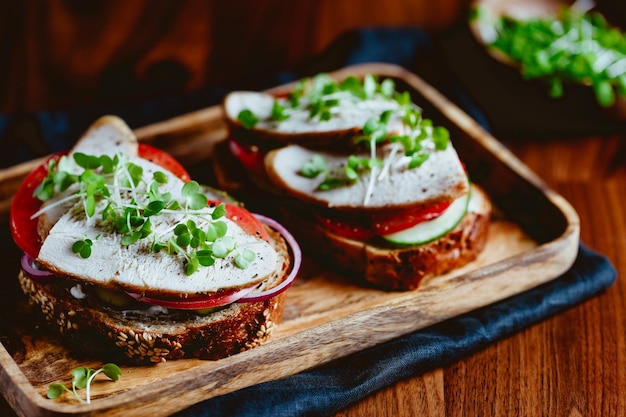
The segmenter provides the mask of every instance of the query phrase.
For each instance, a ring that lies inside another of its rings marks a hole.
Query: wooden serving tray
[[[60,345],[59,340],[42,330],[17,289],[15,273],[5,268],[4,285],[9,289],[1,295],[3,322],[0,332],[0,390],[19,416],[122,416],[131,411],[142,415],[165,416],[206,399],[302,371],[517,294],[556,278],[571,266],[576,256],[579,242],[579,219],[573,208],[536,176],[502,145],[463,112],[420,78],[396,66],[376,63],[348,67],[331,74],[336,77],[372,73],[395,79],[399,89],[408,89],[427,117],[449,128],[455,146],[467,166],[473,181],[482,185],[496,205],[487,247],[476,261],[453,273],[424,281],[419,290],[408,292],[386,292],[364,287],[337,273],[324,268],[305,256],[303,269],[297,281],[288,291],[283,321],[269,342],[259,347],[218,361],[178,360],[151,366],[123,366],[121,379],[116,382],[98,378],[92,387],[92,403],[83,405],[66,394],[56,401],[45,398],[48,385],[56,381],[71,383],[70,371],[77,366],[101,367],[102,359],[76,355]],[[227,136],[220,106],[215,106],[135,130],[138,138],[167,150],[188,166],[205,167],[215,144]],[[0,211],[6,216],[11,197],[24,175],[41,161],[33,161],[0,171]],[[291,87],[287,85],[273,89],[279,91]]]

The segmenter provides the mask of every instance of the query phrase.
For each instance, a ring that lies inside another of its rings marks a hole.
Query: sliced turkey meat
[[[142,239],[129,246],[121,246],[121,236],[101,221],[101,214],[106,204],[102,202],[98,205],[95,215],[87,219],[80,201],[54,224],[43,243],[37,260],[44,268],[60,275],[72,277],[106,287],[118,288],[140,293],[144,291],[157,292],[163,295],[191,295],[215,292],[219,290],[249,287],[264,280],[275,271],[277,264],[277,254],[268,242],[246,233],[235,223],[224,217],[220,219],[228,224],[227,236],[231,236],[236,242],[236,250],[224,258],[216,258],[213,266],[200,268],[190,276],[186,276],[181,265],[182,255],[169,254],[165,251],[155,252],[151,250],[152,238]],[[160,241],[167,241],[173,234],[174,225],[193,219],[201,229],[206,229],[209,220],[197,215],[187,215],[180,210],[151,217],[152,230]],[[127,159],[143,168],[144,180],[149,181],[155,171],[165,172],[168,176],[168,183],[161,186],[160,191],[171,193],[173,199],[182,200],[181,193],[183,181],[154,163],[137,157]],[[73,243],[86,237],[93,241],[91,257],[84,259],[71,251]],[[234,258],[238,250],[248,249],[255,253],[255,258],[248,268],[242,269],[235,265]],[[120,192],[115,198],[126,200],[141,198],[140,193]],[[213,209],[207,207],[201,211],[208,215]]]
[[[83,153],[91,155],[107,155],[112,157],[118,152],[131,156],[138,156],[138,142],[134,134],[122,120],[115,116],[103,116],[87,130],[75,145],[69,154],[65,162],[73,167],[72,171],[79,172],[77,167],[72,158],[74,153]],[[47,210],[38,219],[38,233],[44,240],[53,225],[58,221],[61,216],[71,208],[75,201],[70,199],[60,204],[56,204],[76,192],[78,185],[74,184],[64,191],[56,194],[49,200],[42,204],[42,208]],[[48,205],[52,208],[47,209]]]
[[[317,116],[311,117],[310,103],[307,98],[303,98],[299,106],[295,108],[290,107],[287,99],[275,97],[266,93],[247,91],[237,91],[227,95],[224,101],[224,107],[227,120],[235,137],[257,141],[267,141],[284,144],[289,143],[296,143],[311,147],[325,146],[334,142],[350,139],[360,134],[365,123],[372,118],[378,118],[384,112],[388,110],[398,110],[400,106],[397,102],[377,95],[367,99],[358,99],[348,92],[338,92],[336,96],[338,103],[329,109],[331,116],[328,120],[322,120]],[[244,128],[243,124],[238,115],[245,110],[250,110],[259,121],[252,127]],[[283,120],[272,120],[272,110],[276,101],[284,106],[289,117]],[[396,116],[388,122],[388,129],[390,133],[398,133],[403,130],[403,122]]]
[[[265,158],[265,166],[269,177],[273,184],[287,194],[322,206],[348,210],[368,210],[399,209],[452,200],[468,192],[467,176],[454,148],[450,145],[444,150],[433,150],[426,161],[418,168],[408,169],[406,163],[402,163],[402,156],[398,156],[389,145],[381,148],[383,161],[397,161],[364,174],[353,184],[322,191],[317,188],[324,179],[324,173],[314,178],[308,178],[300,174],[301,167],[315,155],[320,155],[325,159],[330,171],[344,168],[348,157],[345,153],[311,150],[295,144],[271,151]]]

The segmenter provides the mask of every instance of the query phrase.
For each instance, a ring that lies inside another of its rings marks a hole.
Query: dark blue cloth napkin
[[[278,380],[260,384],[200,403],[174,415],[178,417],[213,417],[224,416],[251,417],[324,416],[329,415],[370,394],[397,381],[448,365],[465,356],[541,320],[558,313],[597,294],[612,284],[616,277],[616,272],[606,258],[581,245],[578,256],[571,270],[555,280],[519,295],[352,355],[311,370]]]
[[[221,416],[321,416],[331,414],[379,389],[401,380],[451,363],[523,328],[562,311],[599,293],[612,284],[616,278],[616,271],[606,258],[581,244],[575,264],[567,273],[547,284],[514,297],[307,371],[275,381],[260,384],[202,402],[178,413],[176,417]],[[260,89],[323,71],[329,71],[347,65],[369,62],[387,62],[402,66],[422,76],[497,136],[499,129],[507,130],[500,125],[494,130],[486,106],[478,106],[463,84],[455,77],[442,53],[450,42],[444,38],[434,41],[422,31],[411,28],[373,28],[350,32],[341,37],[323,54],[299,69],[258,80]],[[213,87],[208,89],[184,95],[116,106],[94,107],[53,112],[41,112],[24,115],[0,115],[0,135],[4,149],[11,150],[0,157],[0,165],[7,166],[23,160],[68,148],[93,121],[103,114],[116,114],[125,119],[132,128],[138,127],[190,111],[218,103],[227,91]]]

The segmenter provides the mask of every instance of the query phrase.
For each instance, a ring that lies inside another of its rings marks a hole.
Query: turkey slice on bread
[[[319,114],[312,118],[310,108],[317,106],[310,97],[303,95],[299,100],[298,107],[290,107],[290,98],[278,98],[266,93],[247,91],[234,91],[226,96],[224,101],[225,115],[231,129],[239,137],[247,137],[249,132],[251,138],[265,140],[278,144],[298,143],[306,146],[319,147],[347,140],[362,131],[362,127],[373,114],[397,110],[400,106],[396,101],[382,100],[378,97],[358,99],[348,92],[337,92],[332,99],[335,103],[332,109],[326,109],[320,104]],[[401,130],[403,125],[399,118],[394,117],[387,122],[390,129]],[[243,118],[251,109],[254,120]],[[255,123],[251,132],[248,128],[250,123]],[[319,123],[320,118],[325,118],[324,123]]]
[[[138,156],[138,142],[134,134],[126,124],[121,119],[111,116],[103,116],[90,126],[81,138],[69,152],[70,157],[76,153],[86,153],[96,155],[107,155],[112,157],[119,152],[130,157],[134,157]],[[53,208],[45,210],[39,218],[38,225],[38,232],[44,239],[49,230],[58,220],[74,203],[72,199],[60,204],[54,204]],[[42,209],[62,200],[75,193],[78,186],[74,185],[64,191],[56,193],[51,199],[42,203]]]
[[[223,258],[217,258],[211,267],[199,268],[188,277],[181,266],[182,255],[174,256],[163,251],[155,252],[151,250],[153,240],[143,239],[131,245],[121,245],[121,236],[102,219],[102,214],[107,206],[106,201],[99,203],[94,214],[88,218],[83,210],[83,201],[78,201],[55,223],[46,236],[36,261],[46,269],[52,272],[103,286],[119,288],[136,293],[147,291],[182,297],[253,286],[264,280],[274,272],[277,256],[275,251],[267,241],[247,233],[235,222],[227,218],[220,220],[227,225],[227,236],[236,241],[238,250],[251,250],[254,254],[254,259],[245,270],[238,267],[233,260],[237,250]],[[152,233],[164,242],[176,237],[172,225],[183,224],[189,219],[195,219],[198,229],[205,230],[212,222],[211,213],[216,209],[207,207],[193,211],[192,215],[184,211],[175,211],[151,218]],[[151,162],[139,157],[128,157],[127,161],[141,167],[147,185],[155,172],[163,172],[167,178],[167,183],[158,188],[161,193],[169,193],[173,200],[182,200],[183,181]],[[86,236],[93,240],[91,256],[86,260],[72,252],[72,245]],[[137,188],[134,194],[124,190],[117,197],[121,203],[131,205],[131,200],[136,199],[135,204],[141,204],[145,189]]]
[[[371,211],[431,204],[446,201],[450,201],[467,193],[468,189],[467,177],[453,147],[449,146],[444,151],[432,153],[419,169],[410,170],[405,167],[391,167],[386,175],[379,175],[371,186],[370,176],[360,176],[349,186],[332,188],[324,191],[319,190],[324,175],[318,175],[313,178],[308,178],[300,174],[302,167],[315,156],[321,156],[326,161],[329,171],[339,171],[346,163],[346,155],[332,152],[308,149],[298,145],[290,145],[269,152],[265,159],[267,173],[273,184],[288,193],[301,199],[317,204],[342,210],[352,210]],[[388,154],[391,150],[385,149],[382,151]],[[361,153],[361,157],[366,158],[367,154]]]
[[[446,129],[423,117],[422,110],[413,102],[409,93],[396,91],[394,80],[380,80],[374,75],[333,80],[325,74],[301,80],[290,94],[274,96],[266,93],[244,91],[231,93],[224,100],[225,117],[230,129],[228,149],[249,172],[249,184],[279,197],[292,228],[303,230],[312,249],[323,252],[324,259],[333,259],[343,266],[342,254],[351,253],[359,254],[359,260],[347,269],[356,270],[378,286],[391,289],[415,289],[424,277],[436,275],[459,267],[474,259],[483,248],[486,240],[491,207],[488,198],[476,184],[472,184]],[[435,252],[447,256],[445,267],[432,268],[431,263],[423,262],[425,254]],[[374,267],[364,270],[355,267],[358,262],[374,263]],[[218,178],[225,178],[228,167],[218,167]],[[396,256],[399,250],[416,256]],[[481,204],[471,204],[472,198],[481,200]],[[472,231],[455,235],[455,230]]]
[[[254,215],[236,203],[220,201],[224,195],[190,180],[184,168],[162,151],[137,142],[135,136],[122,120],[113,116],[105,116],[94,123],[66,155],[56,155],[29,175],[16,194],[11,210],[11,229],[15,242],[25,251],[19,281],[30,302],[40,307],[47,320],[69,339],[107,350],[104,354],[121,353],[135,362],[155,362],[192,356],[208,359],[218,359],[258,345],[270,337],[273,327],[280,321],[286,290],[296,276],[300,262],[299,247],[289,232],[272,219]],[[142,348],[125,340],[135,337]],[[36,197],[46,200],[39,205]]]

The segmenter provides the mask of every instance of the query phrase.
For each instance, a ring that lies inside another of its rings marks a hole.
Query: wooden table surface
[[[399,416],[618,416],[626,414],[626,292],[626,284],[620,275],[626,268],[626,179],[626,137],[608,136],[544,141],[517,141],[508,145],[517,156],[575,207],[581,219],[581,239],[585,245],[607,256],[619,272],[617,282],[604,293],[458,361],[450,367],[440,369],[399,382],[347,407],[336,417]],[[6,85],[15,87],[4,92],[6,102],[20,102],[26,95],[18,82],[6,77]],[[5,400],[0,396],[0,416],[16,416]],[[351,22],[335,12],[324,21],[330,27],[331,16],[346,25]],[[40,40],[47,50],[50,44],[48,37],[41,35]],[[456,11],[456,2],[448,1],[446,7]],[[32,72],[51,65],[29,66]],[[73,86],[77,77],[67,77]],[[67,96],[67,88],[57,90]],[[329,30],[326,38],[337,35]],[[37,49],[29,48],[31,54],[37,54]],[[15,44],[22,55],[21,44]],[[309,37],[308,26],[303,32]],[[390,19],[390,23],[404,22]]]
[[[370,396],[338,413],[336,417],[395,416],[619,416],[626,412],[626,282],[620,276],[626,268],[626,137],[611,136],[510,144],[514,153],[575,207],[580,217],[582,242],[587,246],[606,255],[619,272],[616,283],[602,294],[549,319],[545,320],[457,362],[453,365],[402,381]]]

